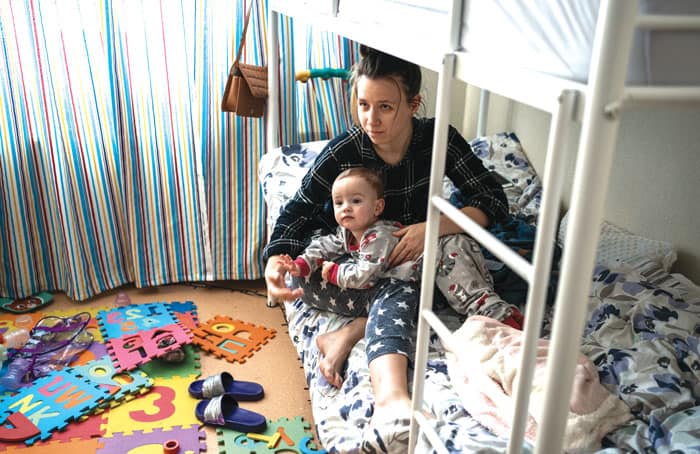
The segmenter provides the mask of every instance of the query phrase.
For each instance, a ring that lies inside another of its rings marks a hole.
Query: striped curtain
[[[0,296],[21,297],[43,290],[61,290],[76,301],[132,281],[138,287],[174,282],[217,279],[254,279],[262,276],[261,248],[263,239],[262,198],[254,171],[265,144],[262,119],[244,119],[220,112],[219,101],[243,26],[243,14],[249,0],[22,0],[0,0],[0,259]],[[245,62],[263,63],[266,0],[257,1],[246,42]]]
[[[307,25],[298,19],[294,20],[282,15],[279,23],[280,37],[280,98],[281,108],[279,140],[281,144],[290,144],[329,139],[346,130],[352,123],[349,106],[350,96],[350,82],[340,78],[315,78],[303,83],[295,82],[295,72],[303,70],[328,68],[337,69],[350,69],[359,56],[359,44],[353,42],[334,34]]]
[[[346,130],[352,123],[349,104],[350,98],[350,82],[341,78],[312,78],[308,82],[297,84],[298,107],[300,111],[298,122],[298,129],[300,133],[300,141],[305,142],[328,139]],[[359,56],[359,45],[331,33],[324,32],[312,27],[304,27],[306,52],[302,56],[305,60],[305,66],[299,69],[350,69]]]

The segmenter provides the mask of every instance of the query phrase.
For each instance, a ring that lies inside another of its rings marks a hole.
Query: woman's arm
[[[485,228],[502,219],[508,214],[508,202],[501,185],[484,166],[481,160],[475,155],[467,142],[454,128],[450,126],[446,159],[446,174],[460,191],[465,207],[460,210],[481,226]],[[416,260],[424,251],[424,247],[426,224],[422,222],[404,227],[393,234],[401,238],[390,257],[391,266],[395,266],[410,260]],[[439,236],[464,232],[460,227],[443,214],[440,218]]]
[[[393,233],[394,236],[401,238],[400,242],[394,248],[389,258],[389,261],[392,267],[399,265],[407,261],[418,259],[422,254],[424,250],[426,223],[422,222],[405,227]],[[438,235],[443,236],[452,234],[463,233],[462,229],[445,215],[441,215]],[[478,208],[472,207],[465,207],[460,210],[481,226],[485,228],[488,224],[488,218],[485,213]]]
[[[449,131],[446,161],[446,174],[458,189],[465,207],[462,211],[483,227],[487,227],[496,222],[503,220],[509,214],[508,201],[501,185],[489,170],[484,166],[482,161],[473,151],[469,145],[456,129],[450,127]],[[460,229],[453,223],[445,218],[445,226],[441,220],[441,233],[443,228],[450,232],[455,228]]]
[[[339,172],[339,166],[334,154],[328,146],[321,153],[302,180],[300,187],[294,196],[283,208],[276,222],[268,244],[265,248],[263,258],[265,260],[274,255],[287,254],[294,257],[301,253],[308,243],[308,236],[312,230],[322,226],[319,221],[324,205],[330,198],[331,186],[333,181]]]

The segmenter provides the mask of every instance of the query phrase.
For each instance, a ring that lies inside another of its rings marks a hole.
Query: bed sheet
[[[629,264],[619,268],[597,267],[593,276],[588,318],[581,349],[598,368],[601,381],[609,391],[619,396],[632,409],[634,420],[611,433],[604,439],[600,452],[670,452],[675,449],[691,451],[700,449],[700,357],[698,341],[700,330],[700,292],[687,281],[671,276],[653,259],[634,267]],[[344,384],[338,391],[331,387],[318,372],[320,356],[316,343],[316,335],[336,329],[349,322],[348,318],[315,310],[300,301],[285,304],[290,337],[300,357],[307,380],[317,432],[322,445],[330,452],[387,452],[388,443],[397,433],[376,430],[368,425],[374,407],[363,341],[358,343],[349,356]],[[425,386],[426,406],[435,417],[433,425],[450,452],[505,452],[507,441],[492,434],[465,410],[457,393],[450,384],[445,354],[437,338],[432,336]],[[472,146],[488,167],[502,175],[515,216],[521,214],[532,220],[536,219],[541,185],[514,134],[504,133],[471,141]],[[324,143],[276,149],[263,157],[259,171],[266,202],[280,208],[293,194],[302,176]],[[460,326],[461,319],[447,307],[438,305],[437,313],[451,330]],[[445,181],[446,194],[458,203],[460,195]],[[432,452],[425,439],[420,436],[418,452]],[[407,441],[402,434],[393,444],[401,453]],[[532,447],[526,444],[524,452],[530,452]],[[276,213],[267,213],[274,220]]]
[[[635,419],[607,435],[603,442],[600,453],[625,452],[694,452],[700,448],[700,360],[697,334],[700,329],[700,299],[684,300],[650,283],[640,274],[631,269],[617,270],[598,267],[594,274],[587,322],[581,350],[598,367],[601,383],[630,407]],[[388,436],[371,430],[369,423],[373,409],[373,400],[363,341],[357,344],[349,357],[344,384],[338,391],[328,385],[318,371],[319,352],[315,342],[316,335],[342,327],[350,319],[314,310],[298,301],[287,305],[289,332],[301,359],[307,379],[319,439],[328,452],[345,452],[362,449],[384,452]],[[450,452],[504,452],[507,441],[492,434],[465,410],[458,394],[451,386],[444,352],[438,340],[432,336],[425,386],[426,406],[435,417],[434,427]],[[443,312],[438,314],[452,330],[459,326],[460,321],[454,314]],[[431,452],[427,441],[421,437],[419,452]],[[532,447],[526,444],[524,452],[531,452]]]

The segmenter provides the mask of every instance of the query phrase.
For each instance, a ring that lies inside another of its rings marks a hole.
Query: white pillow
[[[607,221],[602,221],[601,230],[597,248],[596,263],[609,267],[617,267],[621,265],[625,265],[633,267],[647,259],[657,262],[668,273],[678,257],[676,251],[671,243],[651,239],[640,236],[621,228]],[[560,246],[563,246],[568,222],[568,211],[561,220],[557,238]]]

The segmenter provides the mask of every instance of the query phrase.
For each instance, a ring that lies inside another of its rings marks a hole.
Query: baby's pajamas
[[[349,254],[349,258],[341,263],[336,263],[330,271],[329,282],[341,288],[371,288],[381,279],[390,278],[411,282],[421,282],[422,255],[418,260],[407,262],[395,267],[389,268],[388,257],[400,239],[391,234],[403,227],[397,222],[379,220],[367,230],[356,245],[352,233],[341,227],[332,235],[317,237],[296,260],[305,276],[320,268],[325,260],[331,260]],[[455,311],[469,316],[477,314],[505,321],[512,326],[518,327],[521,315],[517,309],[500,298],[493,289],[493,280],[487,268],[479,245],[464,233],[440,237],[435,283]]]

